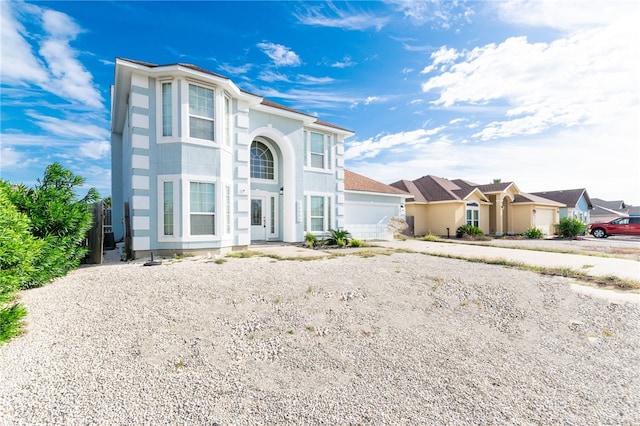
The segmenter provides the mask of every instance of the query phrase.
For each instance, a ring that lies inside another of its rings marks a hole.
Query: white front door
[[[252,195],[251,200],[251,240],[256,241],[279,240],[278,219],[278,197],[276,194],[266,193],[263,195]]]
[[[267,221],[266,197],[260,196],[253,196],[251,199],[251,241],[266,241]]]

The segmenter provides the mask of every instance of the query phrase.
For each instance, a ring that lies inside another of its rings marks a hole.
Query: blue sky
[[[196,2],[1,2],[1,178],[32,185],[50,163],[57,161],[84,177],[105,196],[110,194],[110,86],[113,82],[115,57],[161,64],[188,63],[228,76],[241,88],[354,131],[356,135],[346,141],[346,168],[386,183],[432,175],[489,184],[494,178],[515,182],[523,192],[586,188],[590,196],[640,205],[640,37],[640,1],[410,1],[391,0],[374,2],[220,1]]]

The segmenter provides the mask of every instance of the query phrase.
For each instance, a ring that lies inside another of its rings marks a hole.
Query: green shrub
[[[564,217],[566,218],[561,218],[559,224],[555,224],[556,230],[556,234],[563,238],[574,238],[585,233],[586,229],[586,225],[577,219]]]
[[[10,201],[8,195],[11,190],[10,186],[4,181],[0,181],[0,231],[0,298],[0,343],[9,339],[19,332],[21,318],[25,316],[26,312],[22,306],[13,302],[15,292],[26,283],[30,281],[35,271],[35,264],[41,252],[44,242],[33,237],[30,232],[30,222],[26,215],[20,213]]]
[[[535,227],[530,227],[532,228],[527,229],[523,234],[524,237],[528,239],[542,239],[544,236],[543,232],[539,229]]]
[[[31,235],[44,241],[40,255],[35,263],[36,267],[31,280],[22,284],[21,289],[41,286],[56,277],[64,275],[69,271],[78,267],[80,262],[87,252],[87,248],[81,246],[92,223],[91,203],[101,200],[95,188],[90,189],[85,197],[78,201],[75,190],[84,183],[84,178],[76,176],[56,162],[46,168],[43,180],[38,182],[33,189],[18,184],[8,195],[19,212],[24,213],[31,221]]]
[[[467,224],[457,228],[456,233],[456,238],[461,238],[465,237],[469,238],[473,238],[484,235],[483,231],[478,227]]]
[[[306,233],[304,239],[304,243],[306,247],[313,248],[317,243],[317,237],[314,235],[310,233]]]
[[[335,229],[337,230],[331,229],[329,231],[329,236],[327,240],[327,244],[332,245],[336,245],[340,247],[344,247],[349,244],[351,239],[351,235],[349,231],[345,230]]]
[[[351,247],[360,247],[362,246],[362,242],[360,240],[356,239],[351,239],[350,244]]]

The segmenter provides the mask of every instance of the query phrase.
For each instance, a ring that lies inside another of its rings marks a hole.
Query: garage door
[[[545,209],[537,208],[534,217],[534,226],[542,231],[546,235],[551,235],[555,232],[554,225],[554,209]]]

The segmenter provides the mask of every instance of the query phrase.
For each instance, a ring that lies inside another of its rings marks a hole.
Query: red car
[[[589,225],[589,231],[595,238],[605,238],[611,235],[640,235],[640,216],[636,217],[623,217],[615,219],[609,222],[599,223],[594,223]]]

